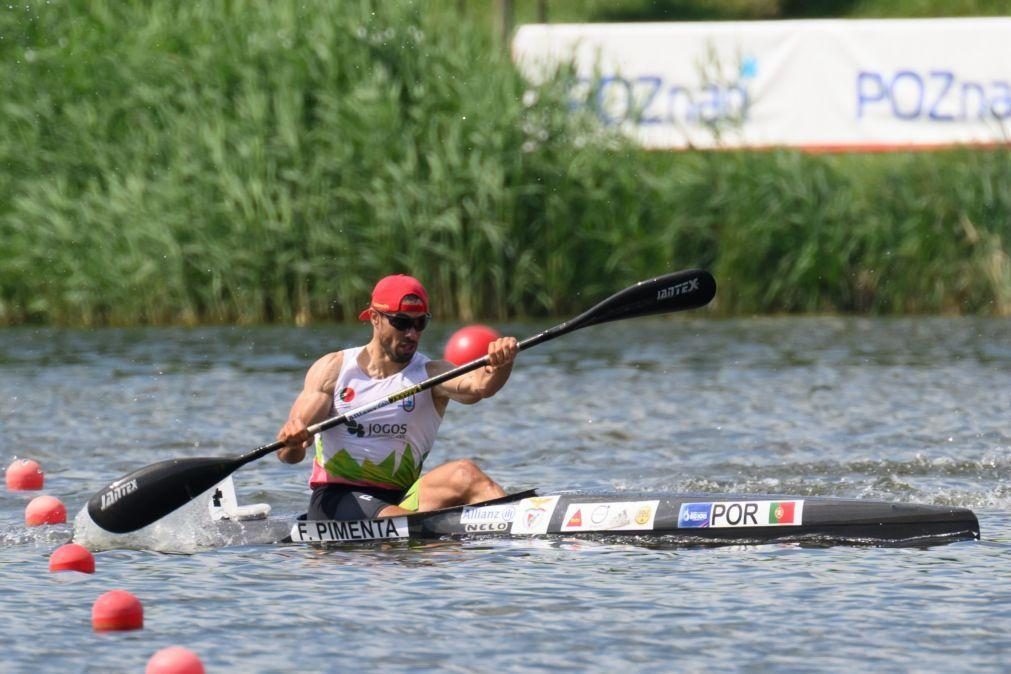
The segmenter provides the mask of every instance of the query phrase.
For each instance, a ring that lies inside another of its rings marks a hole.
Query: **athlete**
[[[276,439],[286,444],[278,453],[280,460],[290,464],[302,461],[310,444],[316,448],[309,483],[312,490],[307,519],[354,520],[405,514],[482,501],[504,496],[506,492],[470,460],[456,460],[441,465],[422,476],[422,465],[432,448],[449,400],[471,405],[498,392],[508,380],[518,349],[516,338],[506,336],[493,341],[488,348],[489,365],[477,369],[311,437],[306,427],[391,395],[456,367],[446,360],[432,360],[417,351],[420,338],[431,319],[427,293],[419,280],[403,274],[382,278],[374,288],[369,306],[358,317],[372,323],[372,338],[367,345],[327,354],[315,362],[306,374],[305,383]]]

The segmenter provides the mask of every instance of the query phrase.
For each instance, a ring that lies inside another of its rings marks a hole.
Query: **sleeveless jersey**
[[[436,408],[429,389],[317,434],[315,441],[315,457],[309,484],[314,487],[330,484],[346,484],[408,490],[421,475],[422,464],[433,446],[442,418]],[[418,352],[402,371],[386,378],[373,379],[358,365],[358,357],[364,347],[343,350],[343,362],[335,386],[330,416],[342,414],[376,400],[385,398],[429,378],[425,366],[430,359]]]

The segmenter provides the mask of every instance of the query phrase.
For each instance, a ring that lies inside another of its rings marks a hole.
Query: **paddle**
[[[87,506],[90,517],[100,527],[112,533],[127,533],[147,526],[195,498],[244,465],[276,451],[284,445],[275,441],[235,458],[191,458],[167,460],[141,468],[111,483],[92,497]],[[707,271],[687,270],[640,282],[615,294],[574,318],[520,342],[519,349],[524,350],[579,329],[612,321],[697,308],[708,304],[715,295],[715,280]],[[489,364],[488,357],[484,356],[394,394],[308,427],[310,436],[334,427]]]

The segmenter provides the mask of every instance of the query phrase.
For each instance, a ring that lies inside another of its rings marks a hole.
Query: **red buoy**
[[[457,330],[449,339],[444,351],[444,358],[455,365],[461,365],[487,355],[489,344],[502,336],[493,328],[483,325],[470,325]]]
[[[27,526],[37,526],[45,524],[60,524],[65,523],[67,519],[65,506],[60,500],[51,496],[43,495],[34,498],[27,506],[25,512],[25,522]]]
[[[204,666],[198,656],[187,649],[177,646],[173,646],[161,650],[154,654],[149,660],[144,674],[205,674]]]
[[[44,476],[42,469],[36,461],[29,459],[16,459],[7,467],[5,476],[7,489],[12,491],[39,490],[43,488]]]
[[[49,567],[50,572],[67,571],[74,571],[91,574],[95,572],[95,561],[93,555],[87,548],[75,543],[68,543],[57,548],[50,556]]]
[[[139,629],[143,628],[143,609],[139,600],[132,594],[123,590],[112,590],[100,596],[95,602],[92,609],[92,623],[94,631],[121,631]]]

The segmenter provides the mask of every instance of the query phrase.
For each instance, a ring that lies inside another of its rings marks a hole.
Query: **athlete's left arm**
[[[437,398],[447,398],[465,404],[472,404],[496,394],[506,383],[511,373],[514,361],[518,352],[518,343],[514,337],[502,337],[489,344],[488,352],[489,364],[436,386],[433,390],[433,395]],[[452,363],[443,360],[428,362],[428,376],[434,376],[450,370],[455,367]]]

